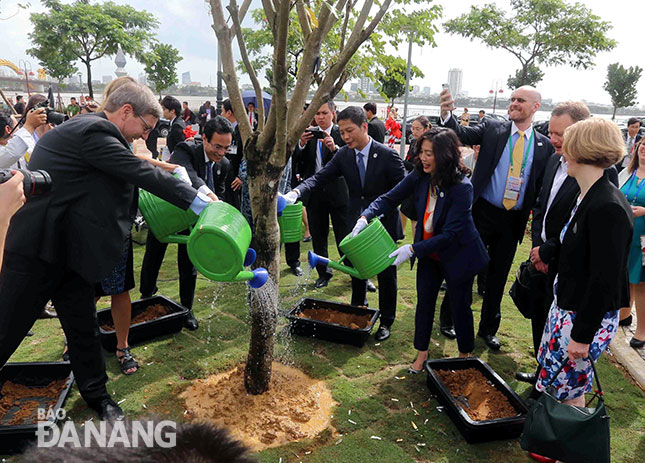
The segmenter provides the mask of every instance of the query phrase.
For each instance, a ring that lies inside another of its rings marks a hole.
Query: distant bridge
[[[13,63],[4,59],[0,59],[0,67],[4,66],[13,70],[16,74],[16,76],[4,76],[0,75],[0,87],[2,83],[24,83],[26,89],[28,80],[29,91],[40,92],[44,92],[51,85],[56,91],[59,83],[47,80],[45,69],[38,69],[37,72],[38,76],[30,71],[29,76],[25,76],[24,71],[19,68]]]

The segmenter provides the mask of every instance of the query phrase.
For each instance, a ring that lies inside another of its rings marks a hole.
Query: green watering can
[[[302,202],[298,202],[292,205],[288,205],[278,212],[278,221],[280,228],[280,238],[282,243],[286,243],[299,242],[302,238],[302,228],[303,206]]]
[[[354,237],[347,235],[341,242],[339,246],[341,251],[344,255],[338,263],[309,251],[308,258],[309,265],[313,269],[316,265],[321,264],[343,272],[360,279],[367,279],[372,278],[394,263],[395,258],[387,257],[398,248],[393,240],[378,218],[374,218],[367,227]],[[355,267],[350,267],[342,264],[347,257]]]
[[[248,281],[251,287],[258,288],[264,285],[268,278],[268,272],[263,268],[259,268],[245,272],[244,267],[252,265],[256,257],[256,252],[249,247],[252,235],[250,227],[243,215],[234,207],[222,201],[211,202],[198,216],[191,211],[184,211],[145,191],[140,191],[139,207],[150,229],[157,239],[164,242],[186,244],[189,257],[196,269],[209,279],[217,281]],[[189,235],[181,235],[177,233],[190,227],[194,223]],[[187,212],[193,215],[194,220]]]

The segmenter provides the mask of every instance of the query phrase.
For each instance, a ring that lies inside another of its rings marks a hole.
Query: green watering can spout
[[[328,266],[332,268],[342,272],[359,279],[363,279],[363,278],[356,269],[331,260],[322,256],[318,255],[309,250],[308,257],[308,261],[311,268],[314,269],[317,265],[321,265]]]

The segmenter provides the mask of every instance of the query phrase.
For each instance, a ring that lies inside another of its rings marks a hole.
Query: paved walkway
[[[632,307],[632,314],[633,322],[631,326],[627,327],[619,327],[617,334],[610,347],[611,352],[619,363],[624,367],[641,389],[645,390],[645,348],[637,349],[632,348],[629,343],[636,329],[636,316],[635,309]]]

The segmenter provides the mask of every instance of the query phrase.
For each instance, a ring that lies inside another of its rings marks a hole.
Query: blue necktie
[[[213,161],[208,161],[206,164],[206,183],[208,188],[212,191],[214,191],[214,183],[212,167],[213,167]]]
[[[363,160],[364,154],[361,152],[357,152],[357,165],[361,182],[361,186],[364,186],[365,174],[365,166]]]

